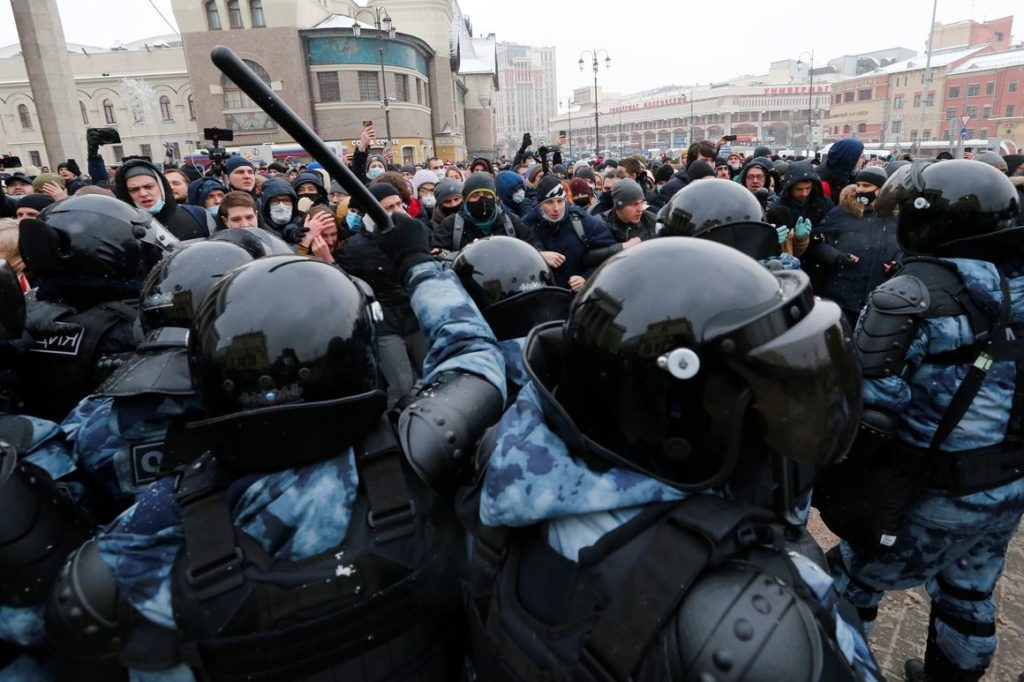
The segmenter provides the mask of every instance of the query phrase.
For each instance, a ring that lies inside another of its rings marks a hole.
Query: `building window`
[[[1012,93],[1017,92],[1018,88],[1018,82],[1017,80],[1013,80],[1009,82],[1008,87],[1008,91]]]
[[[1014,116],[1014,106],[1013,104],[1010,104],[1006,105],[1005,113],[1005,117],[1009,118]]]
[[[416,103],[421,105],[423,101],[422,98],[422,83],[418,78],[415,79],[416,87]]]
[[[252,27],[266,27],[266,22],[262,4],[262,0],[249,0],[249,4]]]
[[[159,103],[162,119],[164,121],[173,121],[173,116],[170,98],[163,94],[159,99]]]
[[[219,12],[215,0],[208,0],[205,4],[207,22],[209,30],[221,30],[221,25],[219,17]]]
[[[340,89],[337,71],[331,71],[329,72],[318,72],[317,77],[319,89],[319,102],[335,102],[340,101]]]
[[[42,166],[40,152],[36,150],[29,151],[30,160],[33,166],[39,167]]]
[[[984,106],[982,109],[981,118],[985,119],[989,119],[991,116],[991,106]]]
[[[921,94],[918,94],[914,95],[913,104],[913,108],[917,108],[921,106],[922,96]]]
[[[948,98],[958,98],[960,95],[960,86],[950,86],[948,93]]]
[[[989,136],[989,132],[987,128],[983,128],[978,130],[978,135],[980,139],[987,139]]]
[[[922,140],[925,141],[930,141],[931,139],[931,130],[930,130],[925,129],[922,135]]]
[[[857,129],[858,133],[866,133],[866,129],[867,127],[865,123],[862,123],[858,124]]]
[[[409,102],[409,96],[408,75],[402,74],[395,74],[396,96],[396,100],[404,102]]]
[[[872,91],[871,87],[866,89],[862,89],[858,91],[857,96],[858,101],[870,100],[872,96]]]
[[[140,144],[140,155],[143,156],[148,157],[152,160],[152,148],[151,144],[147,144],[143,143],[144,144]]]
[[[359,95],[360,101],[375,101],[381,99],[380,90],[380,85],[377,72],[358,71]]]
[[[22,130],[28,130],[32,129],[32,123],[30,113],[26,104],[19,104],[17,108],[20,124]]]
[[[844,103],[854,102],[855,93],[852,90],[843,94],[843,98]]]
[[[995,86],[995,81],[991,81],[986,83],[985,94],[990,95],[994,94]]]
[[[904,100],[902,96],[894,98],[893,109],[902,109],[904,106]]]
[[[980,84],[968,84],[967,89],[967,96],[970,97],[978,96],[980,92]]]
[[[140,101],[136,101],[131,104],[131,108],[134,126],[145,124],[145,109],[143,103]]]
[[[271,118],[257,107],[253,101],[246,95],[230,80],[225,76],[221,76],[221,83],[223,94],[223,107],[225,111],[225,126],[235,131],[244,132],[262,130],[273,130],[277,127]],[[249,60],[242,61],[266,83],[270,85],[270,78],[268,73],[259,63]],[[242,112],[232,111],[241,108]]]
[[[240,0],[229,0],[227,4],[227,8],[229,16],[229,23],[231,28],[234,29],[243,28],[242,15],[240,5]]]
[[[898,134],[902,132],[902,121],[897,120],[891,122],[891,133]]]
[[[188,115],[189,113],[189,120],[194,120],[196,119],[193,96],[190,94],[187,99]]]
[[[110,99],[105,99],[102,104],[106,123],[112,125],[116,124],[116,120],[114,106]]]
[[[969,117],[973,118],[977,116],[977,106],[966,106],[964,112],[964,114]]]
[[[246,95],[230,80],[223,76],[221,76],[221,84],[223,89],[224,103],[224,109],[257,108],[254,102]],[[269,85],[270,81],[269,75],[265,69],[257,63],[250,60],[243,60],[244,63],[266,83]]]
[[[80,101],[80,110],[83,124],[87,126],[89,125],[89,121],[87,111],[84,102]]]
[[[955,119],[956,117],[956,110],[952,108],[946,110],[946,119],[948,120]]]

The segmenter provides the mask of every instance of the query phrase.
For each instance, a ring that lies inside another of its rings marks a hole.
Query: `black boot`
[[[930,615],[929,630],[924,662],[917,659],[908,660],[905,664],[905,679],[915,682],[978,682],[983,677],[985,671],[966,670],[959,668],[944,654],[936,643],[935,620],[934,608]],[[921,677],[913,677],[912,674],[919,674]]]
[[[907,682],[927,682],[928,680],[925,671],[925,665],[923,660],[917,658],[905,660],[904,669],[904,680]]]

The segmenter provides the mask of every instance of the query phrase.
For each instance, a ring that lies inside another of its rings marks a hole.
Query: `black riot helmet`
[[[41,219],[27,219],[19,225],[19,251],[29,271],[37,276],[54,275],[128,280],[140,278],[156,263],[165,251],[175,248],[179,242],[149,213],[111,197],[92,194],[72,197],[46,208]]]
[[[740,184],[728,180],[715,178],[689,184],[674,195],[658,214],[659,236],[676,236],[699,237],[730,246],[756,259],[771,258],[779,254],[777,233],[774,227],[765,222],[763,206],[752,193]]]
[[[992,166],[971,160],[936,161],[929,159],[915,161],[896,170],[881,189],[874,205],[877,213],[884,216],[898,212],[897,239],[902,249],[913,254],[971,258],[996,261],[1024,254],[1024,228],[1015,226],[1020,210],[1018,193],[1008,178]]]
[[[856,433],[860,407],[860,370],[840,309],[836,305],[813,297],[807,276],[801,272],[773,272],[731,248],[697,239],[664,238],[647,242],[608,259],[579,292],[562,331],[561,352],[542,369],[530,364],[534,344],[543,343],[547,325],[534,330],[526,344],[527,365],[538,385],[551,385],[539,375],[557,376],[554,428],[561,433],[578,433],[580,450],[651,476],[682,489],[705,489],[722,483],[734,473],[744,443],[754,442],[757,452],[768,446],[779,455],[814,464],[834,463],[846,453]]]
[[[229,271],[254,259],[244,248],[227,242],[200,241],[166,256],[151,270],[144,283],[140,297],[140,320],[144,332],[165,327],[190,327],[196,311],[209,289]]]
[[[0,259],[0,341],[13,340],[20,338],[24,332],[26,310],[25,297],[23,293],[16,273],[5,260]]]
[[[189,426],[223,462],[242,471],[271,471],[308,464],[341,454],[362,437],[386,409],[386,394],[378,386],[378,367],[370,308],[360,288],[335,265],[295,255],[261,258],[233,270],[210,290],[197,312],[188,343],[189,367],[207,418]],[[295,291],[303,291],[302,304],[296,306]]]
[[[222,241],[235,244],[248,251],[253,258],[261,258],[266,256],[283,255],[293,255],[294,251],[284,240],[267,230],[260,228],[230,228],[217,231],[210,237],[210,241]]]
[[[527,335],[532,328],[541,323],[565,319],[573,292],[554,285],[554,278],[547,264],[537,250],[522,240],[506,236],[493,236],[473,242],[460,251],[451,267],[459,277],[465,290],[471,296],[499,340],[519,338]]]

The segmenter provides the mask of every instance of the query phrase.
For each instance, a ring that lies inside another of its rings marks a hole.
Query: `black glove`
[[[25,327],[31,336],[37,339],[59,334],[75,334],[81,329],[78,325],[59,321],[59,318],[76,312],[74,308],[63,304],[53,302],[36,300],[36,292],[32,291],[26,295],[26,318]]]
[[[403,281],[408,270],[419,263],[428,262],[434,260],[430,254],[429,234],[426,225],[404,213],[392,213],[391,217],[394,228],[386,233],[373,232],[379,247],[398,266]]]
[[[834,265],[839,266],[845,265],[852,262],[851,258],[849,253],[841,252],[836,255],[834,261]]]
[[[545,146],[541,146],[538,150],[538,158],[542,161],[546,160],[548,152],[548,148]]]
[[[528,132],[523,134],[522,144],[519,151],[525,151],[528,147],[532,145],[532,139],[531,134]]]
[[[98,155],[99,148],[102,144],[102,138],[99,133],[91,129],[87,134],[88,156],[93,157]]]

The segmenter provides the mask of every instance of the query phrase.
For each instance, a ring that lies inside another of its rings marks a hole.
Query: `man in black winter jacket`
[[[655,215],[645,209],[645,200],[642,188],[635,182],[621,181],[612,188],[612,197],[614,208],[600,215],[612,234],[619,243],[634,245],[652,238],[656,235],[655,227],[656,221]]]
[[[149,212],[175,236],[180,240],[209,237],[216,227],[214,220],[209,216],[203,208],[177,204],[168,182],[152,163],[141,159],[132,159],[120,166],[114,178],[113,193],[119,200]]]

